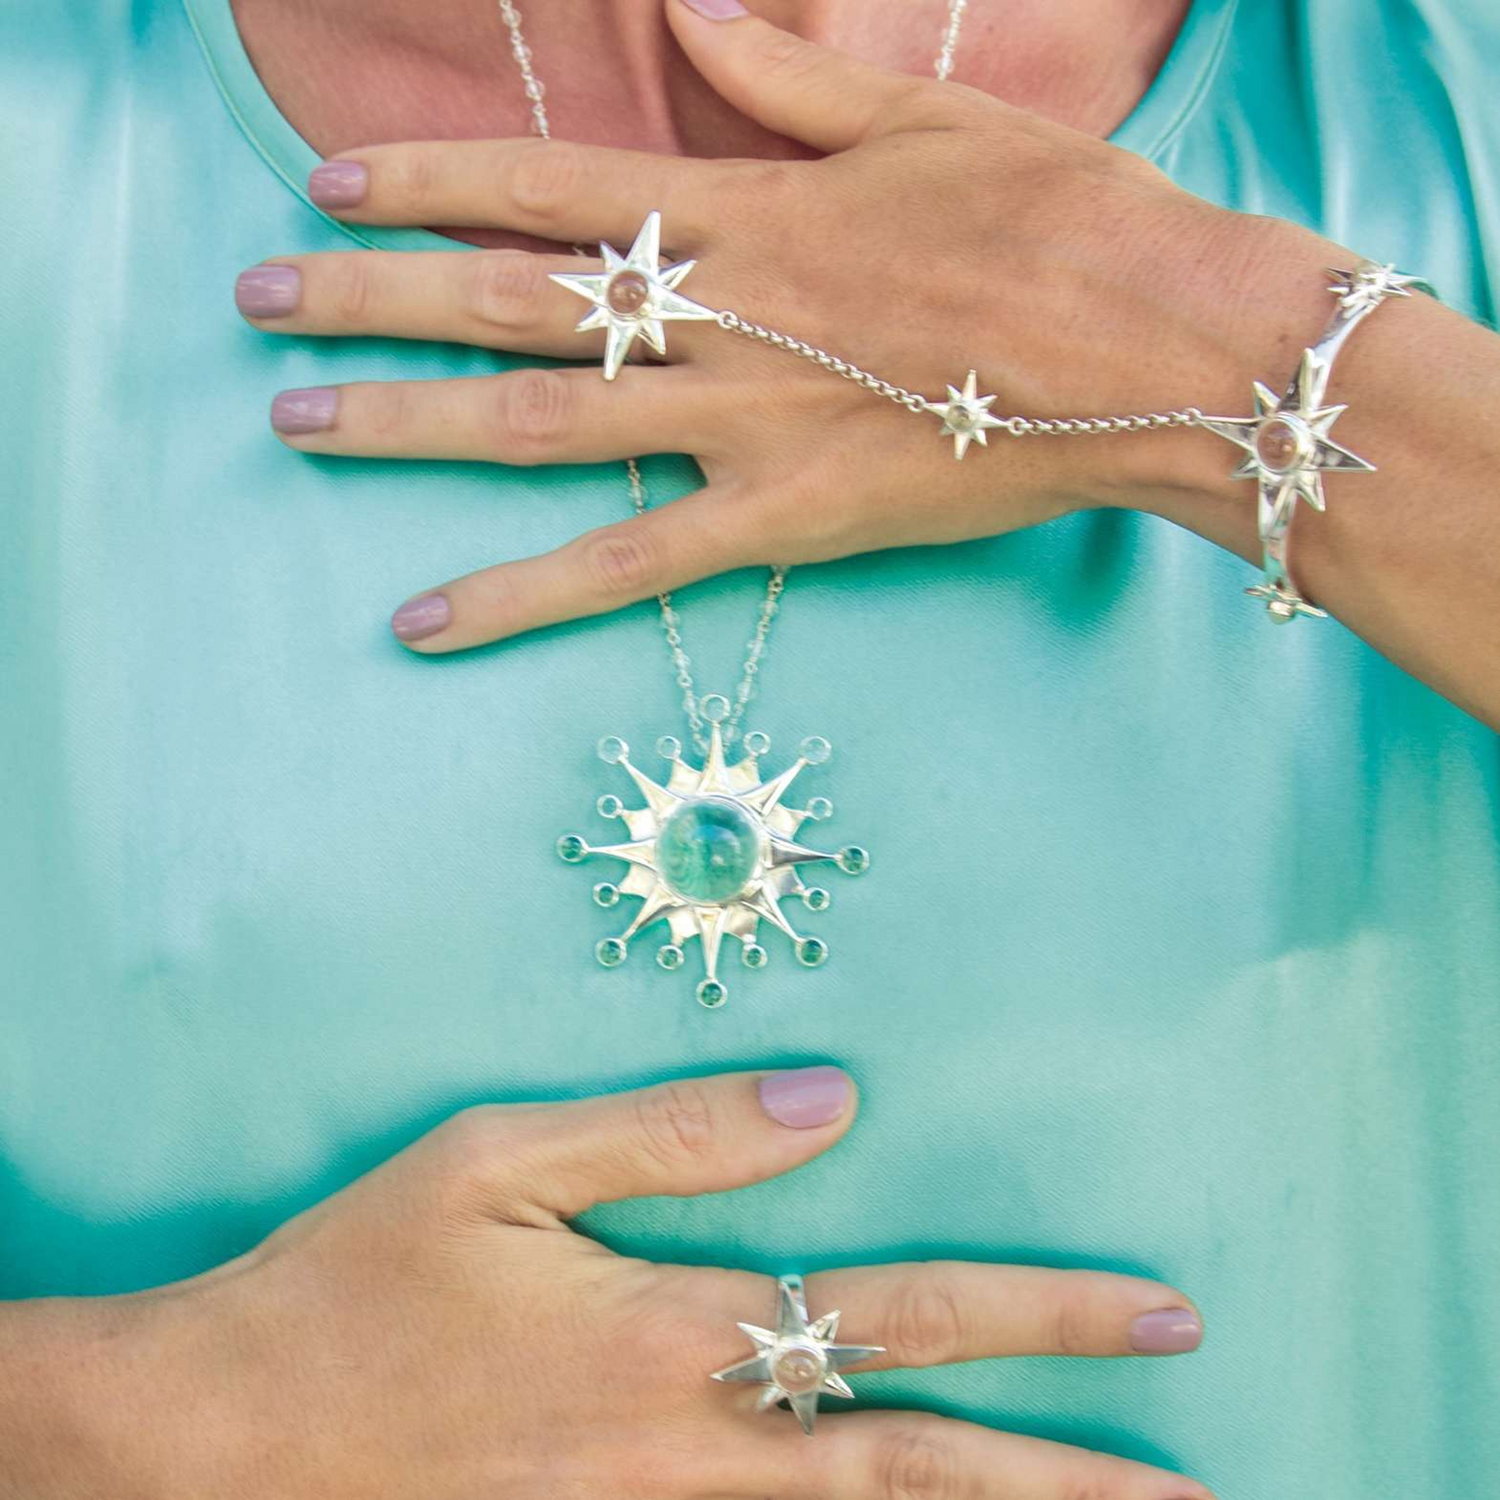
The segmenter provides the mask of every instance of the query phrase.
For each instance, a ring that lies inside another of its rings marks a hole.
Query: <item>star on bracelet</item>
[[[1334,282],[1327,289],[1337,297],[1334,312],[1319,339],[1304,350],[1298,368],[1281,399],[1260,381],[1254,384],[1254,415],[1247,418],[1201,416],[1198,424],[1244,449],[1247,456],[1230,477],[1255,479],[1258,489],[1258,530],[1262,548],[1262,581],[1245,592],[1266,601],[1267,615],[1274,623],[1287,623],[1301,615],[1326,617],[1326,612],[1306,602],[1292,580],[1288,557],[1290,528],[1299,499],[1321,512],[1325,511],[1324,472],[1374,472],[1376,466],[1331,439],[1328,432],[1347,406],[1324,403],[1335,359],[1352,329],[1390,296],[1410,297],[1412,287],[1433,291],[1425,279],[1396,272],[1393,266],[1364,262],[1350,270],[1329,270]]]

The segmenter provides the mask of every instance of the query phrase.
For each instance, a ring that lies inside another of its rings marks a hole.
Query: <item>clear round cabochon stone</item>
[[[618,272],[609,282],[606,293],[606,301],[611,311],[622,316],[632,316],[640,312],[646,303],[650,292],[649,284],[642,273],[632,270]]]
[[[1301,454],[1302,444],[1298,432],[1284,418],[1274,418],[1263,423],[1257,431],[1255,442],[1256,456],[1264,467],[1275,472],[1284,472],[1294,466]]]
[[[816,1352],[806,1347],[792,1347],[779,1352],[772,1362],[771,1373],[777,1385],[791,1395],[806,1394],[820,1387],[825,1377],[824,1359]]]
[[[762,834],[753,816],[734,802],[717,797],[684,801],[668,816],[658,836],[656,853],[659,872],[675,892],[691,900],[710,905],[724,904],[739,895],[755,875],[761,856]]]

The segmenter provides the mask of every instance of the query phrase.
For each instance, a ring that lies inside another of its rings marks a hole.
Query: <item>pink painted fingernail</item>
[[[447,627],[451,620],[451,607],[447,597],[440,593],[431,593],[406,602],[395,611],[391,621],[391,629],[401,641],[417,641],[430,637]]]
[[[1179,1308],[1154,1311],[1135,1318],[1130,1331],[1130,1346],[1136,1353],[1163,1355],[1186,1353],[1197,1349],[1201,1343],[1203,1330],[1198,1316],[1190,1310]]]
[[[850,1078],[841,1070],[831,1066],[817,1066],[771,1074],[762,1078],[759,1084],[760,1101],[767,1114],[778,1123],[797,1129],[825,1126],[840,1118],[848,1107],[852,1093]]]
[[[361,162],[335,160],[321,164],[310,173],[307,185],[308,196],[315,205],[325,208],[340,209],[355,207],[364,201],[368,187],[368,170]]]
[[[280,265],[263,265],[247,269],[238,276],[235,288],[236,305],[243,315],[254,318],[274,318],[288,315],[296,310],[300,300],[301,284],[300,274],[295,267]]]
[[[746,7],[737,0],[684,0],[688,6],[703,17],[715,21],[732,19],[749,14]]]
[[[271,425],[276,432],[289,435],[306,434],[326,430],[334,424],[338,405],[338,390],[332,387],[287,390],[275,395],[271,407]]]

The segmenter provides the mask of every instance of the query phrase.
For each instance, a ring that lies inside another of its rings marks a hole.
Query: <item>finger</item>
[[[480,1150],[490,1152],[490,1203],[501,1217],[531,1208],[569,1219],[595,1204],[642,1196],[688,1196],[737,1188],[784,1173],[829,1149],[852,1123],[856,1100],[852,1080],[838,1068],[824,1066],[772,1073],[739,1073],[684,1079],[641,1090],[558,1105],[480,1108],[471,1123],[480,1133]]]
[[[704,452],[716,435],[725,398],[697,372],[677,367],[629,372],[608,386],[594,369],[526,369],[489,377],[403,382],[369,382],[282,392],[272,401],[271,424],[283,441],[301,451],[379,457],[484,461],[518,465],[596,462],[658,452]]]
[[[610,239],[627,246],[651,209],[662,211],[673,248],[699,244],[716,218],[713,198],[725,170],[711,161],[567,142],[519,138],[495,140],[410,142],[359,148],[321,165],[309,176],[308,192],[314,203],[339,219],[355,223],[506,228],[561,242]]]
[[[867,63],[808,41],[747,14],[712,20],[684,0],[668,0],[667,13],[672,31],[696,68],[727,103],[766,127],[827,152],[843,151],[868,139],[910,126],[910,106],[937,85]],[[736,8],[732,0],[705,0],[705,10],[728,12]]]
[[[406,602],[392,616],[392,631],[407,646],[429,654],[465,649],[555,623],[607,612],[717,573],[759,561],[762,541],[753,531],[744,499],[712,487],[669,505],[583,535],[553,552],[480,570]],[[648,380],[666,372],[641,372]]]
[[[781,1423],[779,1432],[766,1435],[760,1447],[765,1458],[756,1495],[773,1493],[788,1500],[967,1500],[1059,1500],[1072,1495],[1097,1500],[1214,1500],[1203,1486],[1180,1475],[1129,1460],[1053,1442],[994,1431],[975,1424],[916,1413],[871,1412],[823,1416],[812,1443],[791,1423]]]
[[[506,249],[468,253],[359,251],[279,258],[244,271],[236,283],[236,303],[243,315],[268,333],[384,337],[452,342],[522,353],[578,358],[603,341],[582,339],[573,330],[587,308],[548,279],[552,273],[598,272],[602,262],[588,256],[534,254]]]
[[[1111,1356],[1191,1352],[1201,1342],[1201,1320],[1188,1299],[1176,1290],[1148,1279],[1091,1271],[942,1261],[853,1268],[822,1273],[807,1278],[809,1305],[818,1313],[840,1310],[840,1341],[885,1347],[887,1352],[861,1364],[860,1369],[929,1366],[984,1358],[1034,1355]]]

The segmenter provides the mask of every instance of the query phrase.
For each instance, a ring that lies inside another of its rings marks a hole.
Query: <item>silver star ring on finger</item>
[[[756,1344],[756,1354],[711,1375],[716,1381],[757,1383],[763,1387],[756,1406],[761,1412],[783,1404],[790,1406],[806,1434],[812,1435],[821,1391],[851,1399],[854,1393],[838,1372],[886,1351],[882,1346],[843,1345],[833,1342],[841,1313],[835,1311],[809,1322],[803,1277],[789,1274],[778,1279],[775,1331],[742,1322],[737,1325]]]

